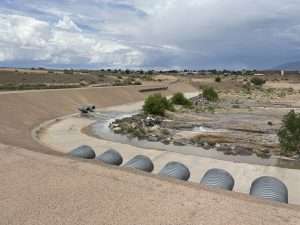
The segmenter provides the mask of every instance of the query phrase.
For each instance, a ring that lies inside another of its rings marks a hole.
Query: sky
[[[287,62],[300,61],[300,0],[143,0],[12,0],[0,0],[0,66],[34,67],[71,68],[171,69],[267,69]]]

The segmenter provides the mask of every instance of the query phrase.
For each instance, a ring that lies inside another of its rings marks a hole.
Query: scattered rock
[[[216,145],[216,150],[222,152],[227,152],[231,151],[231,147],[229,145],[225,144],[219,144],[218,148]]]
[[[166,138],[161,141],[161,142],[166,145],[169,145],[171,142],[171,138]]]
[[[203,146],[202,146],[205,150],[209,150],[211,147],[208,142],[203,142]]]
[[[151,136],[148,136],[147,140],[151,142],[158,142],[159,141],[159,137],[153,135],[149,135]]]
[[[115,127],[114,129],[113,127],[113,132],[116,133],[121,133],[122,131],[123,130],[119,127]]]
[[[266,159],[271,157],[271,153],[269,149],[257,149],[256,152],[255,152],[258,157],[262,158],[266,158]]]
[[[184,146],[190,143],[189,142],[188,140],[183,138],[184,139],[177,139],[173,141],[173,144],[177,146]]]
[[[249,147],[240,146],[236,146],[234,150],[237,155],[248,156],[252,155],[253,153],[253,149]]]
[[[162,122],[162,118],[158,116],[154,117],[148,116],[144,119],[143,123],[144,121],[145,126],[151,127],[152,126],[158,125]]]

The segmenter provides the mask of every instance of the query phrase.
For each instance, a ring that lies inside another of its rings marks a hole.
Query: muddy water
[[[275,166],[281,167],[288,168],[300,169],[300,161],[290,160],[279,158],[274,156],[268,159],[263,159],[258,157],[254,154],[250,156],[238,156],[226,155],[213,149],[209,150],[204,149],[199,147],[189,145],[185,146],[177,146],[172,144],[168,145],[158,142],[152,142],[145,140],[139,140],[136,138],[130,138],[124,135],[116,134],[109,129],[109,124],[115,120],[131,116],[138,113],[138,111],[127,112],[113,111],[108,112],[101,112],[96,114],[96,122],[89,127],[90,131],[89,133],[98,138],[115,142],[132,145],[138,147],[146,149],[154,149],[162,151],[167,151],[174,152],[187,155],[193,155],[223,160],[235,162],[240,162],[244,163],[264,165]],[[202,131],[202,132],[208,128],[203,127],[195,128],[195,132],[196,130]],[[209,133],[212,129],[208,129]]]

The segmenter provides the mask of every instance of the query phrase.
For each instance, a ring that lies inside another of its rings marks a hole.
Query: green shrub
[[[258,77],[254,77],[251,79],[251,83],[252,83],[257,86],[261,86],[267,82],[265,80]]]
[[[179,92],[177,93],[176,93],[172,96],[171,101],[173,104],[178,105],[187,106],[191,106],[192,104],[192,102],[184,96],[184,94],[180,92]]]
[[[295,113],[295,111],[293,110],[283,117],[283,123],[278,133],[279,140],[282,151],[282,153],[286,154],[291,153],[300,153],[300,113]]]
[[[166,110],[173,111],[174,109],[173,104],[165,97],[164,97],[160,94],[153,94],[155,95],[151,95],[146,98],[144,103],[143,108],[144,113],[148,114],[157,115],[164,115]]]
[[[219,98],[218,93],[213,89],[215,88],[210,87],[209,88],[205,88],[203,91],[203,97],[209,101],[217,101]]]
[[[221,77],[216,77],[215,80],[215,82],[219,82],[217,83],[221,82]]]

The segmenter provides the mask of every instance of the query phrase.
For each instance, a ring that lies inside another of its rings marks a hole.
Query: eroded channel
[[[90,135],[98,138],[115,142],[125,144],[127,144],[145,149],[156,149],[161,151],[165,151],[174,152],[186,155],[192,155],[228,161],[262,165],[270,166],[274,166],[286,168],[300,169],[300,162],[297,160],[293,160],[277,156],[272,156],[269,158],[260,158],[254,154],[250,155],[226,155],[222,152],[212,149],[207,150],[203,148],[196,146],[191,145],[179,146],[172,144],[164,144],[160,142],[154,142],[146,140],[141,140],[137,138],[131,138],[125,135],[115,133],[109,128],[109,124],[118,119],[126,118],[139,113],[139,110],[128,112],[113,111],[105,112],[98,112],[95,116],[96,122],[89,126],[87,130]],[[193,128],[193,132],[223,132],[227,130],[223,129],[211,128],[203,126],[200,126]]]

